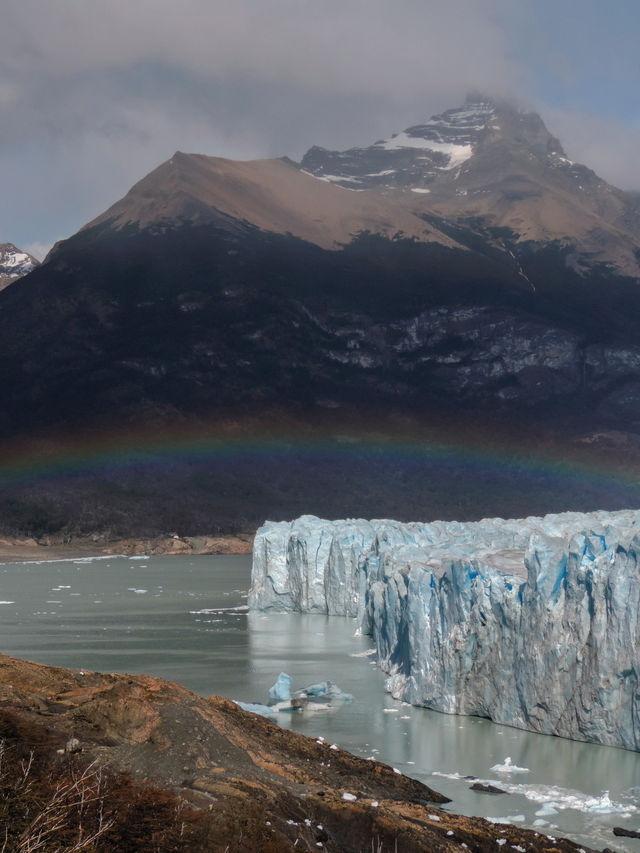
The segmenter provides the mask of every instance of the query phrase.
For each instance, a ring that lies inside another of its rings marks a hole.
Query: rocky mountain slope
[[[550,134],[538,114],[522,112],[509,105],[471,96],[463,107],[453,109],[367,147],[340,152],[313,147],[303,158],[302,168],[322,180],[351,189],[376,191],[400,200],[417,214],[468,223],[476,219],[496,229],[508,229],[519,243],[559,241],[573,249],[569,263],[582,268],[605,262],[623,274],[639,276],[640,214],[633,198],[606,183],[587,167],[568,160],[559,140]],[[497,234],[493,241],[499,248],[501,241]]]
[[[19,250],[12,243],[0,243],[0,290],[2,290],[14,281],[26,275],[37,267],[39,263],[33,256]]]
[[[83,229],[90,231],[104,225],[118,232],[130,227],[160,235],[185,223],[195,226],[215,226],[239,237],[249,228],[275,234],[289,234],[326,249],[338,249],[356,233],[368,231],[390,237],[400,233],[417,240],[454,247],[455,241],[401,204],[374,194],[348,195],[313,179],[287,160],[238,161],[176,152],[170,160],[157,168],[133,187],[128,194]]]
[[[180,686],[150,677],[63,670],[0,656],[0,729],[7,761],[2,767],[3,805],[7,837],[26,848],[24,840],[43,832],[44,841],[57,849],[62,838],[72,843],[100,829],[94,850],[174,850],[240,853],[323,850],[332,853],[352,853],[371,848],[419,853],[426,851],[493,851],[497,848],[568,853],[579,850],[574,843],[517,827],[454,815],[440,808],[447,799],[416,780],[400,775],[387,765],[354,756],[321,741],[292,733],[219,697],[203,698]],[[20,813],[20,804],[48,785],[39,809],[46,817],[39,822]],[[180,834],[167,837],[170,812]],[[20,775],[20,758],[30,767],[28,779]],[[12,769],[18,768],[16,781],[9,785]],[[157,787],[144,797],[148,785]],[[50,779],[62,780],[56,789]]]

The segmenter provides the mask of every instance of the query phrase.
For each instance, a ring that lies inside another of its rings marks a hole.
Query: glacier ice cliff
[[[306,515],[292,522],[267,523],[256,533],[249,604],[254,609],[319,613],[357,618],[361,631],[373,636],[380,666],[388,673],[387,688],[395,698],[448,713],[476,715],[523,729],[640,751],[640,643],[640,510],[615,512],[567,513],[522,519],[487,519],[477,522],[401,523],[389,520],[355,520],[327,521]]]

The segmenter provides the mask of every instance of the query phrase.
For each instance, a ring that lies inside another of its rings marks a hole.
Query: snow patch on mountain
[[[446,155],[448,159],[447,165],[440,168],[452,168],[464,162],[472,156],[473,150],[473,145],[458,145],[453,143],[438,141],[418,136],[413,136],[405,131],[391,137],[386,140],[376,143],[374,147],[392,151],[404,148],[432,151]]]
[[[419,186],[435,179],[438,175],[458,168],[473,156],[478,141],[495,117],[496,109],[491,102],[480,101],[434,116],[422,124],[411,127],[366,147],[353,148],[343,152],[329,151],[316,146],[306,153],[301,165],[303,170],[317,178],[339,185],[357,182],[362,188]]]
[[[27,274],[38,266],[39,262],[29,254],[18,249],[12,243],[4,243],[0,245],[0,289]]]

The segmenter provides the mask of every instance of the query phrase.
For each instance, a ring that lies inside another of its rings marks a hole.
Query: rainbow
[[[109,432],[78,437],[34,440],[4,448],[0,455],[0,487],[61,478],[92,476],[115,469],[130,470],[145,467],[161,471],[172,465],[255,464],[266,461],[297,465],[347,465],[355,462],[462,474],[468,477],[490,476],[528,482],[543,478],[549,488],[560,482],[608,490],[640,491],[640,453],[634,464],[621,449],[601,447],[597,436],[570,444],[554,441],[541,443],[537,436],[520,433],[517,437],[488,427],[471,430],[458,422],[427,427],[410,424],[392,430],[388,425],[377,430],[360,423],[343,429],[330,424],[311,427],[307,424],[286,423],[271,427],[254,421],[241,424],[229,421],[211,425]]]

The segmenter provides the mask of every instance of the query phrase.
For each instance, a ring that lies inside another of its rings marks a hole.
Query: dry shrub
[[[61,737],[29,717],[0,710],[0,853],[145,853],[277,853],[293,849],[294,841],[285,822],[276,818],[266,804],[231,798],[215,802],[208,811],[195,809],[169,790],[142,783],[128,775],[90,761],[84,754],[57,754]]]
[[[3,714],[0,721],[0,799],[0,853],[74,853],[80,851],[107,853],[129,851],[137,853],[163,853],[167,851],[213,850],[208,816],[191,808],[170,791],[138,783],[126,774],[111,771],[80,755],[58,755],[50,742],[51,737],[38,726],[32,726],[23,718]]]

